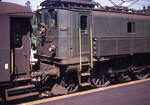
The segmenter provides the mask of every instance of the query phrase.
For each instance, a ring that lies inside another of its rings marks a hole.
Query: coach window
[[[130,33],[135,33],[135,22],[128,22],[127,25],[127,32]]]

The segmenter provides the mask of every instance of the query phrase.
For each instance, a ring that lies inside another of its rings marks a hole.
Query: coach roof
[[[28,8],[24,6],[19,5],[14,3],[2,2],[0,2],[0,15],[11,14],[24,13],[31,13],[32,11]]]

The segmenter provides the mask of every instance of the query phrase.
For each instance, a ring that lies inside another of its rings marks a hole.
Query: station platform
[[[143,80],[139,80],[126,83],[122,84],[119,84],[103,88],[98,88],[82,92],[79,92],[67,95],[50,98],[43,99],[31,102],[19,104],[20,105],[150,105],[150,79],[145,79]]]

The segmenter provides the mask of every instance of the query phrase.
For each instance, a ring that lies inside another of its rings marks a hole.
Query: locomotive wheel
[[[109,85],[110,84],[110,80],[109,82],[107,75],[100,75],[102,76],[93,77],[92,80],[92,84],[96,87],[105,87]]]
[[[71,82],[68,82],[63,79],[61,82],[61,85],[67,89],[68,93],[69,94],[77,91],[79,87],[79,85],[77,83],[73,82],[69,81]]]
[[[68,90],[68,94],[72,93],[77,91],[79,87],[77,79],[76,75],[77,77],[76,72],[72,71],[68,71],[64,77],[62,78],[61,85],[67,89]]]
[[[77,91],[79,86],[77,84],[73,83],[72,84],[68,84],[66,87],[68,91],[68,94],[72,93]]]
[[[128,82],[132,80],[132,79],[129,74],[125,73],[123,73],[119,75],[118,74],[117,78],[119,81],[124,82]]]
[[[148,73],[147,75],[144,71],[142,72],[137,72],[135,75],[138,80],[139,78],[139,80],[148,78]]]

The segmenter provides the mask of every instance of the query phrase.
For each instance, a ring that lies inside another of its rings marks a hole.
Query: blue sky
[[[132,8],[139,9],[143,8],[141,7],[145,5],[146,6],[148,6],[149,5],[150,7],[150,0],[140,0],[140,1],[136,3],[136,4],[132,6]],[[39,6],[40,2],[45,1],[43,0],[30,0],[31,4],[32,10],[36,10],[38,4]],[[3,0],[1,1],[7,2],[11,2],[23,5],[25,5],[25,2],[29,0]],[[98,2],[103,6],[112,6],[112,4],[108,1],[110,0],[94,0]],[[112,0],[117,4],[121,3],[118,1],[122,1],[120,0]]]
[[[43,1],[45,0],[30,0],[31,4],[32,10],[35,10],[37,8],[37,4],[38,5]],[[23,5],[25,5],[25,3],[29,0],[3,0],[1,1],[7,2],[11,2]]]

